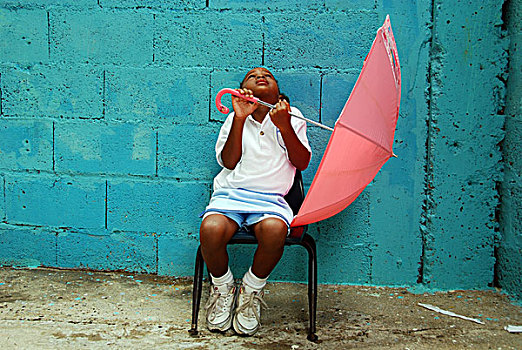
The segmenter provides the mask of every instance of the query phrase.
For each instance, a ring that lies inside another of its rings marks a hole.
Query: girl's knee
[[[210,244],[226,244],[228,240],[236,229],[228,220],[227,218],[221,215],[210,215],[203,220],[200,227],[200,242],[203,244],[209,243]]]
[[[285,222],[279,219],[272,218],[268,218],[260,222],[256,227],[255,233],[258,240],[259,244],[264,244],[274,246],[283,246],[288,232],[288,227]]]

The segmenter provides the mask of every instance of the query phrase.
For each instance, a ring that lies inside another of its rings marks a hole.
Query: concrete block
[[[352,91],[359,74],[359,72],[355,73],[330,73],[325,75],[322,80],[321,120],[321,122],[331,127],[334,126],[342,111]]]
[[[95,9],[88,11],[74,11],[70,10],[62,11],[57,10],[50,13],[50,34],[51,56],[53,60],[85,63],[142,65],[153,62],[153,15],[149,13],[136,11],[119,11],[103,9]]]
[[[17,224],[41,225],[80,228],[103,228],[105,224],[105,200],[106,184],[103,180],[84,178],[54,177],[55,176],[35,175],[6,176],[6,211],[8,223]]]
[[[242,81],[247,72],[254,67],[248,68],[216,69],[212,71],[211,76],[210,99],[210,121],[225,121],[227,114],[224,114],[219,111],[216,106],[215,101],[216,96],[219,91],[224,88],[230,88],[235,89],[239,88]],[[225,94],[221,100],[222,104],[229,108],[230,112],[233,111],[230,94]]]
[[[381,24],[377,20],[377,14],[363,12],[355,14],[351,13],[316,13],[312,14],[296,12],[288,14],[275,14],[266,15],[264,25],[265,31],[265,65],[285,68],[316,67],[325,67],[341,69],[347,69],[360,67],[372,44],[376,31]]]
[[[66,268],[84,268],[100,270],[121,270],[138,273],[156,273],[156,237],[152,234],[136,232],[79,231],[69,230],[62,230],[57,236],[57,265]]]
[[[18,9],[0,9],[0,38],[0,56],[3,62],[23,63],[34,62],[45,62],[49,59],[47,28],[47,11],[36,9],[32,10]]]
[[[194,266],[195,258],[198,246],[199,245],[198,236],[194,236],[160,235],[158,238],[158,274],[163,275],[181,277],[189,277],[194,275]]]
[[[434,183],[442,184],[433,189],[432,195],[437,202],[432,218],[429,244],[426,248],[426,264],[428,268],[427,280],[433,288],[479,288],[486,286],[493,281],[495,234],[497,226],[494,207],[497,201],[497,194],[494,183],[490,183],[487,179],[476,179],[472,182],[458,186],[456,181],[452,181],[454,187],[450,190],[441,180],[435,179]]]
[[[273,73],[276,77],[281,92],[285,94],[289,97],[291,105],[299,109],[305,117],[319,122],[320,97],[321,81],[319,73],[315,72],[301,72],[285,71],[279,73],[275,72]],[[308,124],[308,128],[314,128],[313,124]]]
[[[85,173],[123,174],[142,175],[154,175],[156,171],[156,132],[149,126],[144,125],[80,121],[74,122],[56,122],[55,127],[55,166],[57,171]]]
[[[316,174],[319,165],[321,161],[330,138],[331,134],[329,131],[316,127],[307,128],[307,135],[310,145],[312,149],[312,156],[308,167],[303,173],[303,180],[305,184],[310,184]]]
[[[4,118],[0,120],[0,168],[12,170],[44,170],[51,171],[53,168],[53,123],[48,121],[28,120],[23,120]]]
[[[209,85],[210,73],[204,69],[177,69],[149,68],[145,69],[117,68],[106,72],[106,117],[111,119],[145,121],[155,124],[164,123],[202,124],[208,122],[209,94]]]
[[[320,222],[309,226],[308,233],[315,238],[319,257],[318,263],[319,281],[323,283],[371,283],[371,264],[372,260],[371,239],[368,235],[370,226],[369,209],[370,204],[368,195],[364,192],[348,207],[336,215]],[[339,265],[339,261],[344,262]],[[306,270],[306,265],[302,268]]]
[[[173,1],[169,0],[99,0],[101,6],[105,8],[110,7],[122,8],[137,7],[157,8],[162,9],[200,9],[206,7],[206,0],[177,0]]]
[[[42,266],[57,266],[56,255],[56,233],[49,230],[37,227],[20,227],[4,224],[0,224],[0,266],[5,266],[25,268],[34,268]]]
[[[318,278],[320,282],[330,284],[345,283],[366,284],[371,283],[371,269],[372,259],[370,247],[364,245],[353,247],[341,246],[325,243],[318,247],[318,254],[321,258],[321,266],[318,270]]]
[[[103,74],[102,69],[85,66],[53,66],[35,65],[25,67],[19,66],[11,68],[4,68],[2,72],[2,111],[4,115],[23,116],[44,116],[91,117],[99,118],[103,116]]]
[[[378,0],[362,0],[364,1],[356,0],[325,0],[325,6],[327,9],[336,11],[339,10],[372,10],[376,9]]]
[[[422,192],[411,184],[411,179],[407,180],[407,184],[401,184],[395,179],[400,172],[381,170],[372,183],[362,192],[370,198],[369,208],[370,228],[369,239],[372,243],[372,283],[380,285],[413,285],[417,282],[422,254],[422,238],[419,223],[422,209],[417,204],[422,202]]]
[[[215,145],[221,124],[214,123],[204,126],[183,125],[166,127],[159,130],[158,141],[158,175],[186,179],[191,179],[204,180],[210,183],[214,177],[221,169],[217,162],[215,152]]]
[[[164,181],[123,181],[111,180],[108,186],[108,226],[109,230],[151,232],[157,233],[168,232],[181,237],[195,235],[199,232],[199,215],[205,208],[210,197],[210,186],[206,184],[193,182],[189,183]]]
[[[247,66],[259,65],[262,61],[263,41],[261,27],[261,14],[240,14],[220,12],[207,12],[202,14],[194,13],[189,15],[173,13],[156,15],[155,60],[162,64],[181,66],[227,67],[240,65]]]

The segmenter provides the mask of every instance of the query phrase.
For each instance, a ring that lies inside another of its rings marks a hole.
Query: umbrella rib
[[[344,124],[340,121],[338,121],[338,124],[343,127],[354,133],[359,136],[369,141],[379,147],[385,151],[389,153],[393,153],[391,152],[383,146],[370,138],[351,127],[345,124]]]

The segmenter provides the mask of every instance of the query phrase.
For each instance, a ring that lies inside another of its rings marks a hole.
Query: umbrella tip
[[[396,154],[392,152],[392,157],[397,158],[399,157],[396,155]]]

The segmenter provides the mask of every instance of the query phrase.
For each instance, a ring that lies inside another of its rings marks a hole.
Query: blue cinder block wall
[[[400,158],[390,160],[353,205],[333,218],[308,227],[318,244],[320,283],[421,286],[436,289],[505,287],[511,294],[520,295],[520,240],[521,214],[514,194],[520,186],[520,157],[515,155],[520,132],[520,89],[507,87],[516,75],[519,56],[512,48],[520,37],[518,24],[508,25],[507,18],[521,18],[515,1],[504,1],[310,0],[242,1],[206,0],[0,0],[0,264],[7,266],[49,266],[128,271],[180,276],[192,276],[200,214],[210,197],[213,176],[219,171],[212,148],[224,117],[213,106],[214,95],[223,87],[236,87],[247,70],[260,64],[272,69],[292,103],[313,119],[333,126],[355,82],[378,27],[390,13],[402,66],[402,101],[394,151]],[[306,280],[306,254],[298,247],[289,249],[272,275],[273,280],[300,281]],[[330,135],[328,131],[309,126],[309,136],[314,152],[310,168],[304,173],[305,183],[310,185]],[[250,263],[251,248],[232,248],[233,270],[239,277]]]

